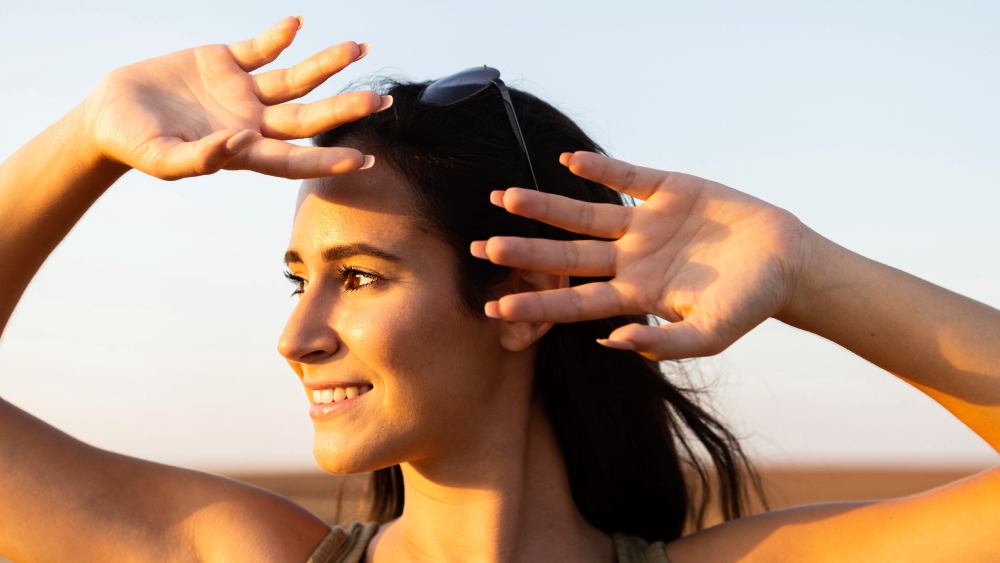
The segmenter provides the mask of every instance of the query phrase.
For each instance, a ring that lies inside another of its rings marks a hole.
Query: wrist
[[[82,102],[72,109],[64,118],[68,121],[78,162],[87,170],[92,170],[99,173],[112,175],[115,179],[130,170],[130,166],[111,156],[102,147],[98,133],[98,125],[100,117],[95,91]]]
[[[773,317],[787,324],[806,330],[810,330],[815,321],[817,303],[824,291],[829,286],[834,275],[844,268],[843,260],[847,250],[807,227],[804,231],[802,242],[803,249],[799,270],[790,285],[790,295],[785,306]]]

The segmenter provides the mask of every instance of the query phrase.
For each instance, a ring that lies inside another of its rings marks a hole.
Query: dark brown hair
[[[650,316],[621,316],[592,321],[557,324],[538,342],[534,388],[554,429],[567,470],[574,501],[582,515],[600,530],[635,535],[651,541],[680,538],[686,525],[701,529],[711,498],[716,498],[724,520],[749,513],[748,479],[763,502],[761,485],[734,435],[695,400],[701,391],[670,382],[657,363],[631,352],[607,349],[594,341],[629,323],[655,323]],[[392,108],[314,137],[316,146],[354,146],[371,153],[401,174],[412,185],[422,215],[454,250],[458,266],[457,288],[470,314],[481,315],[496,286],[507,278],[511,270],[470,256],[469,242],[500,234],[570,240],[588,238],[511,214],[488,203],[490,190],[513,186],[532,187],[531,177],[495,88],[453,106],[431,107],[416,101],[425,83],[381,82],[374,88],[394,97]],[[541,190],[585,201],[625,205],[634,203],[612,189],[575,176],[558,163],[559,153],[578,150],[603,151],[567,116],[534,96],[511,88],[511,93]],[[384,522],[401,515],[404,499],[399,465],[374,471],[372,519]],[[570,278],[571,286],[608,278]],[[671,371],[683,374],[682,364],[675,362]]]

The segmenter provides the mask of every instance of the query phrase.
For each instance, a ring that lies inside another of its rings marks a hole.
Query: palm
[[[640,352],[655,360],[717,353],[768,317],[777,314],[788,298],[803,255],[802,224],[788,213],[748,195],[700,178],[639,168],[590,153],[576,153],[571,164],[572,171],[644,200],[642,205],[631,207],[579,202],[565,197],[514,188],[504,193],[503,204],[511,212],[541,220],[567,230],[613,240],[556,241],[495,236],[482,248],[492,261],[513,267],[576,276],[611,276],[611,280],[568,288],[504,296],[497,305],[500,315],[509,320],[571,322],[627,314],[652,313],[672,323],[657,329],[634,324],[616,330],[610,338],[635,342]],[[666,331],[672,332],[666,344]]]
[[[380,109],[382,99],[371,91],[346,94],[311,104],[284,104],[307,93],[364,53],[353,41],[332,47],[293,67],[253,75],[248,73],[271,61],[293,41],[298,22],[290,17],[259,37],[231,45],[208,45],[171,53],[117,69],[108,75],[88,100],[87,113],[96,142],[106,156],[162,178],[170,179],[213,172],[221,168],[247,168],[268,174],[292,178],[314,177],[356,169],[364,161],[361,154],[351,149],[298,147],[283,140],[308,137]],[[243,151],[225,150],[225,143],[239,135]]]
[[[138,68],[129,68],[116,77],[122,103],[111,106],[105,115],[108,127],[121,133],[121,150],[125,152],[137,150],[151,140],[161,137],[176,137],[189,141],[195,141],[216,131],[226,129],[252,129],[260,131],[262,103],[254,96],[250,77],[237,66],[224,46],[207,46],[173,53],[153,60]]]

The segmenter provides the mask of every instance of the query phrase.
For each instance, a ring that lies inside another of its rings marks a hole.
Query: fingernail
[[[302,16],[300,15],[294,17],[297,19],[298,23],[297,29],[301,29],[303,24]]]
[[[364,164],[358,170],[363,170],[371,168],[375,162],[375,157],[372,155],[364,155]]]
[[[573,153],[567,152],[563,152],[565,153],[560,154],[559,160],[560,164],[561,164],[568,167],[569,166],[569,162],[571,158]]]
[[[488,257],[485,250],[486,246],[486,241],[473,241],[470,245],[470,253],[474,256],[481,259],[488,259]]]
[[[381,101],[380,105],[375,112],[380,112],[385,110],[392,106],[394,100],[391,95],[381,96]]]
[[[596,339],[596,342],[600,345],[615,349],[624,350],[635,350],[635,345],[631,342],[622,340],[606,339]]]
[[[505,190],[495,190],[490,192],[490,201],[492,204],[502,208],[504,207],[503,202],[503,197]]]
[[[363,58],[368,54],[369,50],[369,44],[367,41],[362,43],[358,44],[360,52],[358,56],[355,61],[359,60]]]
[[[498,319],[500,318],[499,312],[498,301],[490,301],[485,304],[484,312],[487,317]]]

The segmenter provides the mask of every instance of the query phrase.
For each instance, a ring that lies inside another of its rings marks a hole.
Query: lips
[[[317,390],[313,390],[313,394],[319,393],[326,395],[320,397],[320,401],[312,401],[310,407],[310,417],[317,421],[324,420],[353,407],[361,402],[371,391],[373,387],[369,385],[365,385],[363,393],[359,388],[356,394],[348,397],[344,388],[337,388],[332,391],[328,388],[321,391]],[[335,392],[338,397],[334,397]],[[344,396],[339,396],[343,392]],[[347,389],[356,389],[352,387]]]

